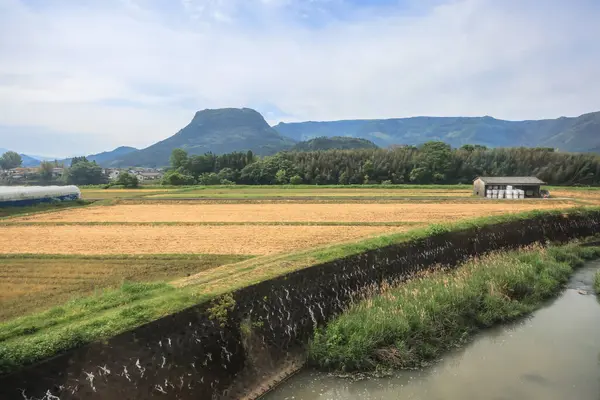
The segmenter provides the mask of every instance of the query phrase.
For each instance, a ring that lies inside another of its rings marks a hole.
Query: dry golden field
[[[551,192],[554,197],[575,199],[581,201],[593,204],[600,204],[600,190],[576,190],[561,189],[557,190],[554,190]]]
[[[514,202],[510,201],[473,203],[386,203],[382,204],[336,203],[240,204],[120,204],[112,206],[96,206],[74,209],[69,209],[58,212],[11,218],[13,222],[101,223],[106,222],[149,223],[153,222],[244,223],[262,223],[267,222],[280,223],[291,222],[332,223],[336,222],[351,223],[396,223],[417,222],[424,223],[452,221],[464,218],[512,213],[541,209],[551,209],[567,207],[572,204],[566,201],[540,201]],[[298,226],[297,231],[305,229]]]
[[[402,231],[410,227],[368,226],[272,226],[250,225],[216,226],[167,226],[155,225],[147,226],[117,225],[91,226],[87,225],[53,226],[9,226],[0,228],[4,232],[0,237],[0,250],[6,254],[30,253],[35,254],[180,254],[188,253],[201,254],[234,254],[263,255],[291,251],[361,238],[377,234]]]

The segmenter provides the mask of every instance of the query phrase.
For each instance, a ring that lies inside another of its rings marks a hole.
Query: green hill
[[[321,150],[344,149],[365,149],[363,148],[372,149],[379,147],[369,140],[359,138],[334,136],[330,138],[326,137],[320,137],[297,143],[289,151],[316,151]]]
[[[139,150],[132,147],[125,146],[121,146],[111,151],[104,152],[88,156],[86,157],[90,161],[96,161],[100,165],[110,167],[114,160],[125,155]]]
[[[251,150],[258,155],[269,155],[291,147],[296,141],[281,135],[267,124],[261,114],[254,110],[246,108],[241,109],[231,108],[224,109],[209,109],[197,112],[189,124],[174,135],[147,148],[119,157],[110,164],[122,166],[165,166],[169,164],[169,158],[173,149],[182,148],[191,155],[209,153],[222,154],[237,151],[244,151]]]
[[[87,155],[86,157],[90,162],[93,161],[104,167],[111,167],[117,164],[115,160],[139,149],[134,148],[126,146],[121,146],[111,151],[102,152],[97,154]],[[66,166],[70,166],[72,158],[63,159],[57,161],[63,164]]]
[[[457,147],[467,144],[478,144],[493,147],[511,147],[515,146],[538,147],[553,147],[563,151],[584,152],[597,150],[600,146],[600,111],[573,118],[562,117],[557,119],[532,121],[509,121],[496,119],[488,116],[482,117],[421,117],[369,120],[351,120],[320,122],[280,123],[274,127],[279,133],[292,139],[300,141],[318,137],[348,136],[370,140],[382,148],[394,144],[419,144],[432,140],[440,140]]]

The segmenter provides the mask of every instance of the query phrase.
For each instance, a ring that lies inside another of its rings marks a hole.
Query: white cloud
[[[122,144],[144,146],[173,134],[190,120],[195,109],[270,104],[287,114],[285,120],[397,117],[420,115],[492,115],[499,118],[522,119],[575,115],[599,109],[597,72],[600,68],[600,49],[595,42],[600,35],[600,10],[593,0],[558,1],[480,0],[431,1],[432,7],[415,10],[408,6],[364,10],[342,6],[343,0],[184,0],[180,3],[164,0],[121,0],[72,2],[52,0],[42,8],[32,8],[16,0],[0,0],[0,125],[38,126],[61,132],[90,136],[90,147],[80,152],[99,151]],[[0,134],[0,145],[13,140]],[[130,106],[116,105],[115,100],[131,102]],[[98,149],[99,136],[107,145]],[[67,153],[79,152],[69,147]]]

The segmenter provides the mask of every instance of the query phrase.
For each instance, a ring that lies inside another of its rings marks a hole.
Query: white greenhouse
[[[77,186],[0,186],[0,207],[11,206],[23,206],[44,203],[68,201],[73,201],[81,198],[81,192]]]

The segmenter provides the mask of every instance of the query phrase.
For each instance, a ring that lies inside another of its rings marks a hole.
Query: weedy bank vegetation
[[[468,262],[456,269],[448,271],[440,270],[424,274],[398,286],[386,288],[383,292],[356,304],[314,335],[309,351],[310,361],[321,368],[348,371],[367,371],[382,368],[418,368],[437,358],[448,348],[462,343],[479,330],[499,323],[513,320],[531,312],[560,291],[575,268],[579,267],[587,260],[600,257],[600,247],[582,247],[573,244],[564,246],[547,248],[536,246],[524,250],[494,253]]]

